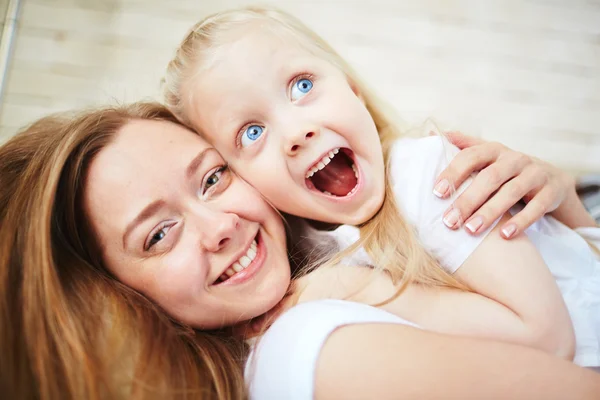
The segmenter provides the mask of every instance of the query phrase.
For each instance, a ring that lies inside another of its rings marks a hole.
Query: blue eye
[[[291,101],[295,101],[299,99],[305,95],[311,90],[313,86],[313,82],[309,79],[303,78],[294,83],[291,90]]]
[[[242,133],[241,140],[241,147],[247,147],[251,145],[261,136],[264,131],[264,128],[258,125],[251,125]]]

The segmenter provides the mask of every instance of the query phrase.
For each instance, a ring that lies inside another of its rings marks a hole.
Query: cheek
[[[235,211],[241,217],[250,221],[258,222],[263,225],[268,225],[273,226],[282,224],[280,215],[276,211],[268,202],[272,201],[270,194],[281,197],[281,187],[273,185],[274,181],[266,178],[264,174],[253,174],[250,169],[244,169],[248,175],[257,177],[253,182],[247,180],[242,176],[246,182],[240,180],[236,184],[235,190],[231,190],[231,195],[230,199],[235,202]],[[243,203],[239,201],[243,198]]]
[[[273,153],[264,152],[264,153],[247,161],[241,160],[235,161],[230,164],[233,169],[236,173],[244,182],[248,187],[241,188],[240,190],[246,192],[242,195],[248,198],[252,198],[254,203],[266,201],[258,193],[262,193],[266,199],[271,199],[271,195],[280,191],[281,174],[275,172],[283,170],[278,165],[274,158],[269,155]]]
[[[324,115],[327,119],[334,115],[337,124],[346,128],[354,130],[374,129],[374,123],[372,118],[362,100],[354,93],[349,85],[345,82],[335,82],[325,89],[326,95],[322,97],[321,106],[324,111]]]
[[[175,252],[164,258],[156,257],[156,263],[148,264],[143,267],[144,275],[139,277],[143,286],[140,291],[157,303],[170,312],[176,311],[178,307],[189,304],[194,295],[201,292],[204,281],[200,264],[200,260],[193,256],[193,252]],[[189,245],[185,247],[184,243],[180,243],[182,248],[190,249]]]

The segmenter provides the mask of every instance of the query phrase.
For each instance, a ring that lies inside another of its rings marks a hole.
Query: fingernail
[[[444,179],[445,180],[440,181],[435,187],[433,191],[434,195],[435,195],[440,198],[444,197],[449,188],[449,184],[448,180]]]
[[[502,233],[506,239],[509,239],[516,231],[516,227],[514,224],[510,224],[502,229]]]
[[[465,224],[466,228],[472,233],[476,233],[479,228],[483,225],[483,219],[481,216],[477,216],[473,218],[470,221]]]
[[[460,214],[458,210],[456,209],[452,209],[443,219],[444,224],[448,227],[451,228],[455,226],[459,220],[460,218]]]

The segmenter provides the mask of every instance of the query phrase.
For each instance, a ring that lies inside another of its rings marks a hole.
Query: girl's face
[[[105,265],[119,280],[152,299],[174,318],[198,328],[209,329],[231,325],[261,315],[276,305],[284,295],[290,282],[290,267],[288,262],[284,229],[280,216],[255,190],[228,170],[221,156],[201,138],[185,128],[169,122],[138,120],[129,123],[118,132],[114,141],[100,152],[91,164],[87,178],[84,199],[85,210],[99,244]]]
[[[311,54],[299,45],[263,32],[250,31],[245,33],[240,39],[218,50],[216,61],[207,71],[198,74],[190,88],[189,116],[194,126],[211,141],[239,175],[265,196],[276,208],[293,215],[326,222],[358,224],[370,219],[381,206],[384,196],[384,162],[378,134],[375,125],[360,96],[340,70],[331,64]]]

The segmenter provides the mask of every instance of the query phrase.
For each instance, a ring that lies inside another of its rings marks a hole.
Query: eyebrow
[[[210,150],[217,151],[211,147],[207,147],[207,148],[200,152],[187,166],[185,174],[187,179],[189,179],[194,176],[197,170],[202,163],[204,159],[208,152],[212,151]]]
[[[162,200],[156,200],[145,207],[127,226],[125,232],[123,236],[123,248],[126,249],[128,239],[132,232],[139,224],[148,219],[158,212],[166,203]]]
[[[137,226],[157,213],[165,204],[164,200],[156,200],[145,207],[127,226],[122,240],[124,249],[126,248],[128,239],[132,232]],[[202,151],[195,157],[191,161],[186,168],[185,175],[187,179],[189,179],[194,176],[209,151],[216,151],[214,148],[208,147]]]

